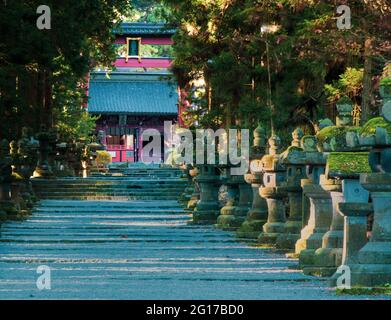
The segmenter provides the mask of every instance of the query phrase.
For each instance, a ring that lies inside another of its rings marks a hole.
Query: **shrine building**
[[[135,23],[122,23],[119,29],[114,31],[116,39],[115,43],[117,50],[118,56],[115,62],[115,71],[108,73],[104,70],[96,70],[90,74],[88,93],[89,98],[88,105],[88,112],[93,115],[99,115],[96,128],[97,132],[104,131],[103,141],[114,162],[136,162],[140,161],[143,145],[142,132],[147,129],[157,129],[163,136],[164,121],[170,121],[178,124],[178,89],[175,79],[170,71],[172,60],[172,38],[176,29],[169,29],[163,24]]]

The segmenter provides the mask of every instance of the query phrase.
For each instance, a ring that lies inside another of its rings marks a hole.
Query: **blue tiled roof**
[[[161,23],[133,23],[125,22],[120,24],[119,28],[115,29],[114,32],[115,34],[132,35],[173,35],[177,32],[175,28],[169,27],[165,24]]]
[[[88,110],[90,113],[101,114],[135,114],[174,115],[178,114],[178,95],[176,85],[171,81],[164,79],[157,75],[123,74],[112,74],[109,79],[102,74],[96,74],[91,76],[89,88],[89,95]]]

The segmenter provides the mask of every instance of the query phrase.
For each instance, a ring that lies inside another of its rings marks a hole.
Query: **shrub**
[[[98,165],[98,166],[102,166],[105,167],[112,162],[112,158],[110,154],[106,151],[97,151],[97,156],[96,161]]]

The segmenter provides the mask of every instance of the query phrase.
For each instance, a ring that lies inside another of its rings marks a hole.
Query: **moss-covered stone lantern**
[[[286,178],[286,169],[281,165],[279,157],[279,150],[281,145],[281,141],[279,137],[274,134],[269,140],[269,154],[264,156],[262,159],[263,185],[259,190],[260,196],[266,199],[268,208],[268,218],[267,222],[263,227],[263,232],[259,235],[258,240],[259,243],[264,244],[273,245],[279,236],[283,234],[285,230],[286,214],[284,199],[286,197],[286,193],[281,188]]]
[[[267,142],[266,130],[259,123],[257,127],[254,131],[254,137],[253,144],[250,155],[250,172],[244,176],[245,180],[252,187],[252,203],[250,208],[247,213],[247,217],[237,232],[237,236],[241,238],[249,238],[256,239],[262,231],[263,226],[267,220],[267,205],[266,200],[259,195],[259,188],[261,187],[263,180],[262,166],[261,159],[265,155]]]
[[[372,172],[361,175],[360,182],[370,193],[373,204],[374,216],[374,221],[372,233],[369,242],[364,245],[359,251],[357,255],[357,259],[350,264],[352,286],[369,287],[381,286],[391,282],[391,170],[390,166],[391,158],[391,101],[385,101],[382,109],[382,113],[384,120],[383,125],[373,128],[368,125],[364,126],[366,132],[369,130],[375,131],[371,140],[366,141],[375,141],[369,146],[372,147],[369,162]]]
[[[303,210],[302,193],[301,180],[306,177],[306,162],[304,150],[301,146],[301,140],[304,135],[303,131],[298,127],[292,134],[293,140],[290,147],[280,155],[280,160],[286,171],[286,181],[282,184],[281,189],[287,193],[289,201],[289,216],[285,224],[284,233],[277,238],[276,247],[280,249],[294,249],[297,241],[300,237],[300,232],[302,228],[302,208]]]

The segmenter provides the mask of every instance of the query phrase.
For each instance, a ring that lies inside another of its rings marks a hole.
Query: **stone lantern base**
[[[313,266],[314,262],[314,255],[316,250],[322,247],[322,240],[324,235],[329,229],[332,217],[332,203],[329,195],[320,185],[310,184],[304,187],[304,192],[310,199],[310,215],[307,226],[301,230],[301,238],[296,242],[295,253],[299,255],[299,266],[303,269]]]
[[[245,219],[245,217],[237,216],[235,215],[237,211],[236,201],[235,200],[237,199],[230,199],[224,207],[220,210],[220,214],[217,219],[217,223],[216,227],[224,230],[231,231],[235,230],[241,226]]]
[[[358,252],[358,263],[350,266],[351,270],[351,274],[352,286],[369,287],[381,286],[391,282],[391,173],[374,173],[370,174],[365,174],[361,175],[361,183],[365,189],[370,190],[373,203],[374,213],[374,223],[371,240]]]
[[[262,244],[273,245],[275,244],[278,237],[284,234],[285,228],[286,217],[285,210],[285,205],[283,201],[285,194],[280,192],[278,188],[268,187],[263,187],[259,189],[261,197],[265,198],[267,202],[268,210],[268,218],[267,222],[263,227],[263,231],[258,238],[258,242]]]

